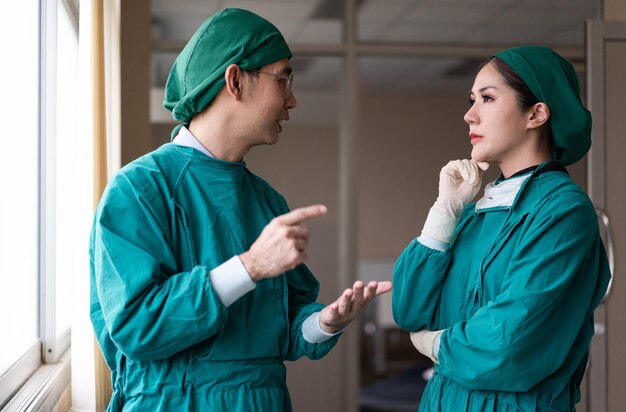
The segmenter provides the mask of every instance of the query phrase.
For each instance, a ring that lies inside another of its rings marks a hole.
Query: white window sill
[[[70,384],[71,376],[71,361],[70,350],[67,350],[56,364],[45,364],[38,368],[35,372],[8,402],[0,412],[50,411],[53,410],[63,393]]]

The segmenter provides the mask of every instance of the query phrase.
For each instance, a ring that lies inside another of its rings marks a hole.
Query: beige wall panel
[[[358,207],[358,257],[396,257],[412,239],[420,233],[427,213],[437,197],[439,171],[449,160],[469,157],[471,150],[468,134],[468,127],[462,118],[468,107],[468,95],[462,91],[458,94],[440,95],[367,95],[362,100],[362,133],[358,159],[358,180],[359,184]],[[487,179],[493,179],[496,175],[494,170],[489,170]]]
[[[606,127],[607,147],[606,151],[607,195],[607,210],[610,218],[614,236],[616,272],[614,278],[612,293],[608,303],[608,372],[609,412],[625,411],[626,406],[626,373],[626,352],[624,344],[626,340],[626,318],[624,312],[626,305],[626,273],[624,269],[626,262],[626,204],[626,189],[625,185],[626,169],[625,155],[626,151],[626,77],[626,42],[607,42],[605,50],[606,62]]]
[[[605,20],[610,21],[626,21],[626,3],[622,0],[604,0],[603,3]]]
[[[121,162],[123,166],[152,149],[149,113],[150,79],[150,0],[145,0],[121,1],[121,31],[120,58],[123,63],[121,69],[121,148]]]
[[[338,226],[337,222],[338,210],[338,132],[335,126],[317,126],[295,125],[287,123],[279,142],[273,146],[255,147],[245,158],[249,169],[270,182],[272,186],[284,195],[292,209],[310,204],[324,203],[330,211],[327,216],[309,221],[311,232],[308,265],[321,284],[319,302],[329,303],[335,300],[340,294],[337,276],[338,260]],[[299,412],[336,411],[341,402],[342,394],[345,389],[345,378],[341,370],[341,357],[345,349],[346,340],[342,339],[329,355],[318,361],[303,359],[293,362],[287,362],[288,372],[288,385],[290,389],[294,410]]]

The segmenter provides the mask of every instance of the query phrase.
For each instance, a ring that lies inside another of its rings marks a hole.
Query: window
[[[8,57],[0,67],[4,96],[0,101],[4,127],[4,138],[0,157],[0,284],[0,407],[8,403],[20,388],[28,388],[25,384],[41,365],[56,363],[69,347],[72,296],[71,277],[78,271],[86,273],[88,266],[86,255],[89,217],[91,213],[91,195],[82,190],[84,179],[90,179],[91,155],[79,139],[75,122],[78,103],[78,33],[73,14],[69,12],[64,0],[42,2],[0,3],[0,44],[4,55]]]
[[[39,63],[39,5],[35,2],[20,2],[16,4],[1,2],[0,7],[0,48],[7,57],[4,64],[0,65],[0,78],[4,79],[3,86],[4,98],[0,99],[0,110],[2,114],[4,139],[0,153],[0,265],[0,329],[3,337],[0,341],[0,372],[4,389],[4,374],[39,342],[38,289],[39,267]]]
[[[48,320],[49,324],[46,328],[46,354],[48,361],[55,361],[60,355],[58,347],[63,350],[69,341],[70,315],[70,303],[72,299],[72,274],[81,270],[86,274],[88,263],[86,252],[88,241],[88,226],[81,229],[79,222],[84,222],[85,210],[91,215],[91,196],[78,188],[84,187],[84,178],[90,175],[84,172],[91,162],[90,153],[84,154],[85,143],[78,140],[82,137],[84,141],[89,138],[79,133],[75,121],[78,109],[78,41],[77,32],[66,8],[59,0],[58,14],[56,60],[56,71],[55,116],[56,122],[53,133],[47,133],[47,140],[52,143],[49,147],[51,162],[55,169],[50,175],[55,175],[54,183],[48,181],[53,197],[46,202],[53,205],[54,215],[46,221],[54,226],[54,238],[50,239],[54,248],[48,254],[55,257],[54,267],[50,268],[54,275],[47,278],[47,284],[52,288],[49,292],[54,298],[55,305],[47,311],[55,314],[54,318]]]

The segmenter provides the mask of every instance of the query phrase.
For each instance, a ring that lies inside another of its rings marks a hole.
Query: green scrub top
[[[600,236],[594,206],[582,189],[574,183],[564,171],[542,171],[543,163],[525,182],[512,205],[476,210],[474,203],[467,206],[456,229],[455,238],[446,252],[431,249],[414,240],[402,253],[394,268],[393,314],[398,326],[410,331],[443,329],[438,353],[439,361],[422,397],[420,411],[573,411],[580,398],[579,386],[587,364],[588,346],[594,332],[593,312],[605,293],[610,277],[608,262]]]
[[[108,411],[200,411],[217,410],[240,411],[256,410],[291,411],[291,404],[285,382],[285,360],[294,360],[304,356],[314,359],[322,358],[336,344],[339,335],[319,344],[308,343],[302,336],[302,322],[324,306],[316,302],[320,285],[305,265],[301,265],[281,276],[259,282],[255,288],[228,307],[224,306],[210,283],[210,270],[248,249],[271,219],[289,211],[285,199],[266,182],[249,171],[244,163],[233,163],[210,158],[194,149],[169,143],[123,168],[109,182],[96,211],[90,242],[91,274],[91,319],[106,361],[112,371],[113,396]]]

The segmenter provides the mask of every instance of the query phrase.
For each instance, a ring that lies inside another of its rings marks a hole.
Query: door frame
[[[626,41],[626,22],[610,22],[599,20],[587,20],[586,25],[586,85],[587,105],[593,116],[592,140],[593,144],[588,155],[587,168],[587,191],[598,212],[611,265],[611,274],[615,274],[613,247],[611,236],[610,221],[606,212],[607,203],[606,198],[607,175],[606,166],[606,117],[605,105],[606,99],[605,92],[606,88],[605,63],[605,43],[612,41]],[[611,283],[605,297],[594,313],[595,323],[595,334],[590,346],[589,365],[583,384],[586,395],[586,406],[588,411],[599,412],[608,412],[608,366],[607,301],[611,295]]]

